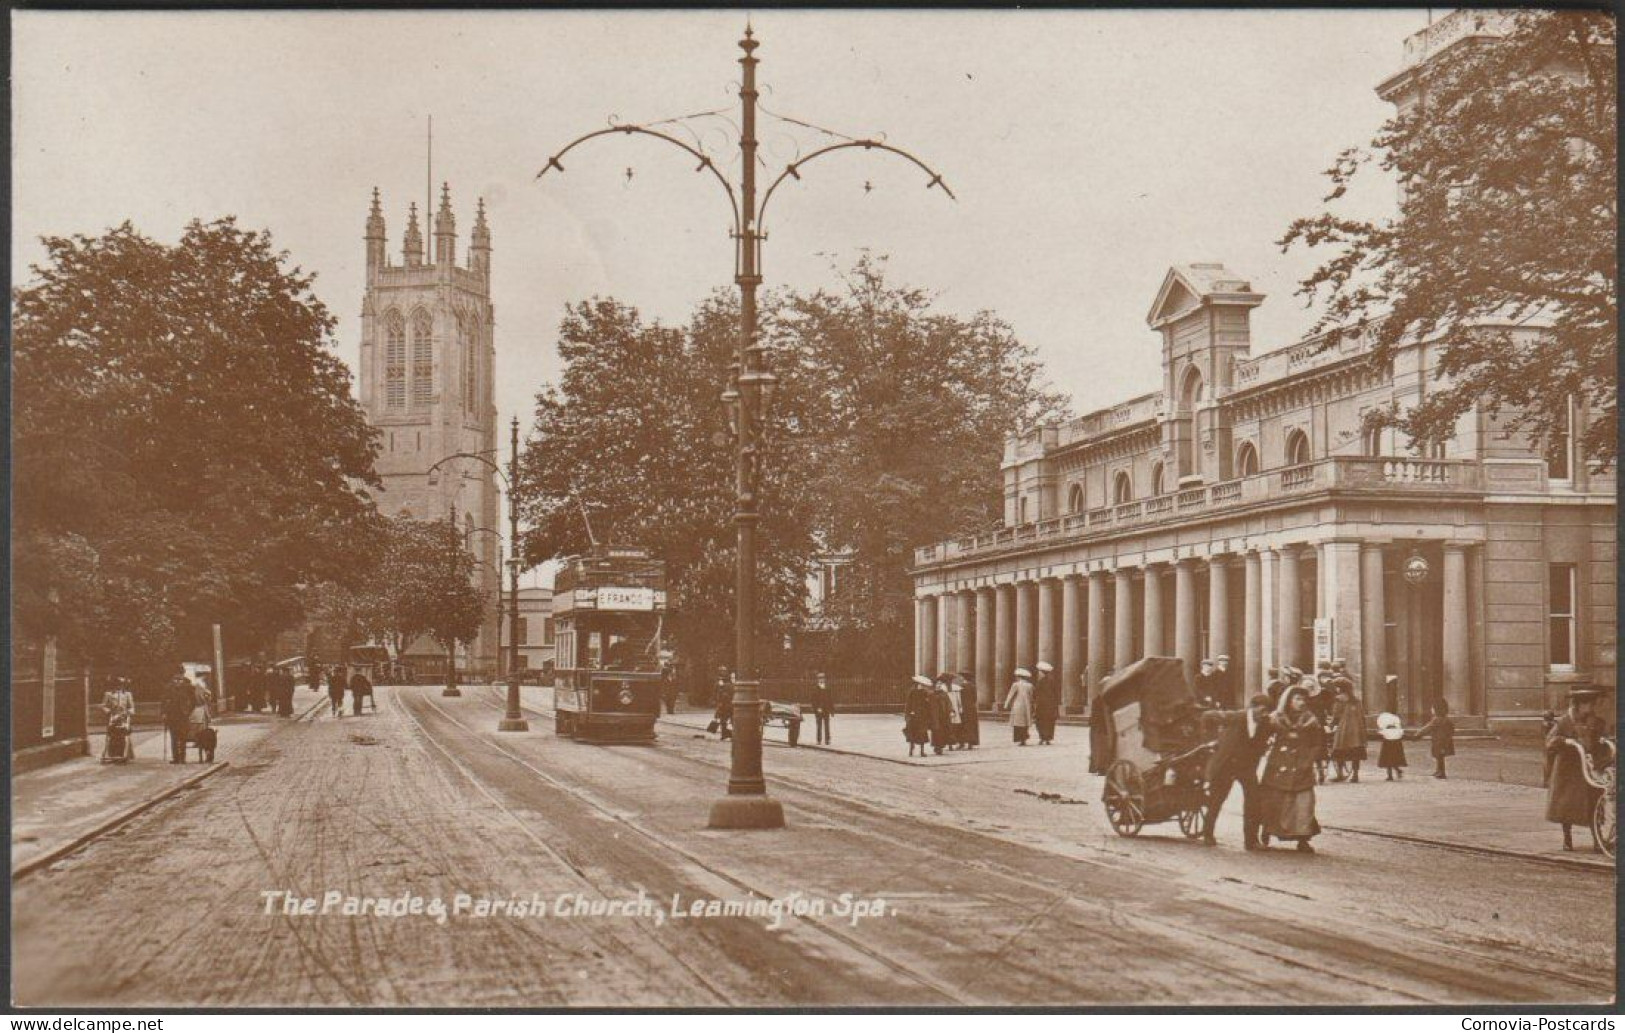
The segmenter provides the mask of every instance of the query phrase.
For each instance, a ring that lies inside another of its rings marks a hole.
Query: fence
[[[15,649],[12,659],[11,696],[12,753],[33,747],[84,740],[87,729],[87,697],[90,690],[88,672],[75,665],[68,665],[52,646],[39,650]]]

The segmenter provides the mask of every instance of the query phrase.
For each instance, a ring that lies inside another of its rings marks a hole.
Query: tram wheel
[[[1134,837],[1143,829],[1145,818],[1145,799],[1142,779],[1136,767],[1130,761],[1120,760],[1113,763],[1107,771],[1103,800],[1109,820],[1115,832],[1121,837]]]

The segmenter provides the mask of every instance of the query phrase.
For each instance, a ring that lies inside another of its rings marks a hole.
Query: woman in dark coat
[[[941,755],[953,742],[954,733],[952,715],[952,706],[947,689],[950,679],[948,675],[942,674],[937,677],[930,690],[930,740],[934,754]]]
[[[1579,689],[1570,691],[1567,712],[1558,719],[1545,740],[1547,754],[1552,762],[1546,820],[1562,825],[1564,850],[1573,851],[1572,825],[1589,826],[1601,791],[1587,782],[1581,757],[1569,740],[1578,741],[1589,756],[1593,754],[1603,733],[1603,723],[1592,714],[1592,704],[1598,693],[1594,690]]]
[[[1266,846],[1271,836],[1279,839],[1296,841],[1298,851],[1313,853],[1309,840],[1321,830],[1315,814],[1316,761],[1322,748],[1323,731],[1319,719],[1307,706],[1308,690],[1299,685],[1285,690],[1274,712],[1269,716],[1273,737],[1259,785],[1259,817],[1262,823],[1261,838]]]
[[[1331,747],[1331,759],[1338,765],[1335,780],[1342,781],[1346,776],[1352,783],[1358,783],[1361,763],[1368,755],[1366,739],[1365,716],[1361,699],[1347,678],[1335,678],[1336,695],[1333,712],[1334,731]]]
[[[914,756],[915,748],[919,747],[921,757],[925,755],[926,745],[930,742],[932,702],[933,693],[931,680],[923,675],[915,675],[905,698],[905,719],[904,734],[909,746],[909,755]]]
[[[1053,741],[1060,708],[1060,696],[1057,680],[1053,675],[1053,667],[1046,661],[1039,661],[1036,666],[1038,676],[1033,689],[1033,717],[1039,739],[1040,745],[1049,745]]]
[[[328,690],[332,716],[342,717],[343,703],[344,694],[348,686],[348,680],[342,667],[336,667],[329,673]]]
[[[1434,702],[1432,710],[1433,716],[1425,725],[1414,733],[1413,738],[1420,739],[1426,735],[1431,741],[1430,752],[1435,761],[1435,779],[1446,779],[1446,759],[1455,753],[1453,742],[1454,725],[1449,716],[1449,705],[1444,699],[1439,699]]]
[[[979,745],[979,719],[977,697],[977,689],[972,678],[966,673],[962,672],[956,677],[961,690],[961,709],[960,742],[965,748],[972,749]]]

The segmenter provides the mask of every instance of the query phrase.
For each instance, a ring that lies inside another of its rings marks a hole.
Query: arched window
[[[386,406],[391,409],[403,409],[406,404],[406,333],[405,320],[399,312],[391,310],[385,317],[385,368],[384,373]]]
[[[459,312],[457,318],[459,345],[464,368],[463,385],[463,407],[465,412],[472,413],[475,409],[478,382],[475,343],[475,335],[472,328],[472,321],[466,314]]]
[[[1069,488],[1067,510],[1074,514],[1084,512],[1086,498],[1083,486],[1079,484],[1074,484]]]
[[[1294,430],[1287,436],[1284,460],[1286,466],[1297,466],[1310,462],[1310,449],[1309,440],[1306,434],[1300,430]]]
[[[411,347],[412,365],[412,402],[414,406],[427,405],[431,403],[435,394],[434,383],[433,319],[428,312],[420,309],[413,314]]]
[[[1118,472],[1114,480],[1113,497],[1114,504],[1122,504],[1132,500],[1132,484],[1128,472]]]
[[[1382,455],[1382,440],[1383,430],[1379,427],[1373,427],[1365,430],[1362,436],[1362,454],[1369,457],[1376,457]]]
[[[1257,448],[1250,442],[1244,442],[1237,450],[1235,465],[1235,472],[1237,477],[1247,477],[1256,475],[1259,471],[1259,461]]]
[[[1180,398],[1180,407],[1185,410],[1193,409],[1201,399],[1203,387],[1203,379],[1200,371],[1194,364],[1187,368],[1181,387]]]
[[[1164,482],[1164,465],[1159,462],[1154,465],[1152,469],[1150,489],[1150,495],[1154,497],[1162,495],[1165,491]]]

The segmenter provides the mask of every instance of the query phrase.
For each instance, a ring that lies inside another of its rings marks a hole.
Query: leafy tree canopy
[[[374,436],[349,390],[349,371],[332,351],[333,318],[311,289],[314,277],[289,264],[265,233],[241,230],[231,219],[192,223],[173,247],[143,236],[127,223],[102,236],[46,237],[47,261],[32,268],[33,281],[13,293],[15,619],[25,635],[55,635],[79,654],[101,663],[147,663],[207,653],[210,624],[223,623],[232,649],[252,649],[302,616],[299,585],[348,580],[366,562],[373,509],[365,488],[376,485]]]
[[[1591,421],[1578,436],[1587,455],[1604,468],[1615,460],[1617,431],[1617,117],[1616,22],[1612,13],[1577,10],[1526,10],[1511,15],[1511,31],[1501,40],[1476,39],[1447,48],[1413,70],[1417,100],[1385,124],[1368,149],[1351,149],[1327,172],[1333,183],[1327,202],[1338,200],[1361,169],[1373,160],[1396,176],[1403,193],[1398,219],[1376,223],[1327,213],[1294,221],[1281,242],[1283,248],[1324,246],[1336,252],[1303,281],[1299,292],[1326,304],[1320,326],[1375,332],[1374,361],[1382,362],[1400,342],[1438,335],[1440,385],[1417,408],[1388,417],[1418,442],[1449,438],[1458,417],[1479,405],[1510,417],[1510,426],[1540,438],[1566,427],[1569,397],[1582,401]],[[1485,323],[1527,325],[1525,333],[1485,329]]]

